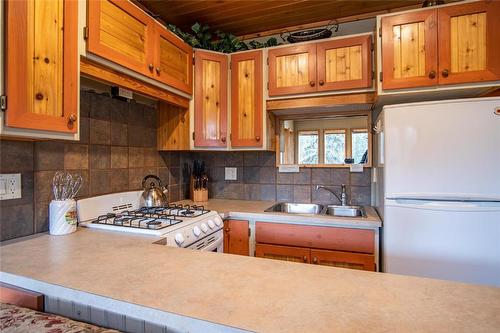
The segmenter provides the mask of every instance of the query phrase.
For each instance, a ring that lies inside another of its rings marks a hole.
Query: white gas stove
[[[130,191],[99,196],[83,199],[77,201],[77,208],[79,225],[85,227],[112,231],[138,233],[159,236],[160,240],[156,243],[163,245],[219,252],[222,251],[223,223],[217,212],[208,210],[200,205],[181,205],[171,204],[165,207],[145,208],[140,208],[140,198],[143,191]]]

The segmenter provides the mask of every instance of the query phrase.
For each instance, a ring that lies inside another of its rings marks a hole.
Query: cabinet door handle
[[[315,81],[310,81],[309,84],[312,88],[313,87],[315,86]]]
[[[70,114],[70,116],[68,118],[68,124],[73,124],[77,119],[76,115],[74,114]]]
[[[444,69],[441,73],[444,78],[447,78],[449,76],[449,72],[448,69]]]
[[[325,82],[323,81],[325,80],[319,80],[319,85],[322,86],[323,86]]]
[[[316,264],[317,264],[318,260],[317,257],[313,257],[313,263]]]
[[[226,229],[223,231],[228,232],[231,230],[229,228],[224,228]]]
[[[153,64],[151,62],[148,66],[149,70],[152,72],[154,68]]]
[[[224,136],[222,136],[221,139],[222,142],[226,142],[226,137]]]
[[[303,261],[306,262],[307,262],[307,256],[303,256]]]
[[[434,79],[436,76],[436,72],[433,70],[431,70],[428,75],[428,76],[430,79]]]
[[[260,136],[256,136],[255,139],[257,142],[260,141]]]
[[[156,72],[159,76],[161,69],[159,67],[156,67]]]

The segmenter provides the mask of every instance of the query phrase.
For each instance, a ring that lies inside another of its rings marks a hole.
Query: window
[[[346,130],[324,130],[324,164],[343,164],[346,157]]]
[[[354,163],[359,164],[367,163],[368,139],[368,134],[366,129],[351,129],[352,155],[353,160],[354,158]]]
[[[298,164],[318,164],[319,154],[319,140],[318,131],[298,131]]]

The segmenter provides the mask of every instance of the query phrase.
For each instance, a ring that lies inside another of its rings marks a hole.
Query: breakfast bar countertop
[[[155,237],[80,228],[75,233],[64,236],[52,236],[45,234],[4,245],[0,249],[1,269],[0,280],[36,291],[50,291],[58,296],[92,304],[97,307],[106,304],[118,312],[139,317],[145,320],[158,321],[161,313],[170,313],[222,325],[227,329],[210,332],[240,329],[260,332],[500,332],[500,288],[482,286],[430,279],[295,263],[235,255],[187,250],[152,244]]]

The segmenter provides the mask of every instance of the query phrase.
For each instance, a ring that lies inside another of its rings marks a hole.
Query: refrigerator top
[[[397,109],[408,107],[422,106],[429,105],[438,105],[462,103],[475,103],[483,101],[498,101],[500,104],[500,97],[496,96],[494,97],[473,98],[455,99],[446,100],[430,101],[423,102],[407,103],[399,104],[385,105],[382,110]]]

